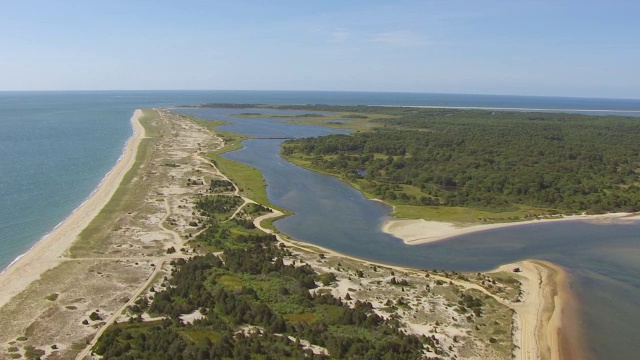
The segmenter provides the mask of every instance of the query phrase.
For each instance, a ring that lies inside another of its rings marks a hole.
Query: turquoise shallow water
[[[199,104],[209,102],[226,103],[305,104],[312,103],[343,104],[510,107],[560,109],[615,110],[640,110],[640,100],[624,100],[438,94],[253,91],[103,91],[99,92],[0,92],[0,270],[7,265],[50,231],[84,201],[116,162],[131,131],[129,120],[135,108]],[[278,143],[273,141],[249,142],[246,149],[232,155],[246,158],[242,161],[262,163],[254,152],[274,156],[272,168],[262,168],[269,181],[269,197],[303,215],[311,203],[324,213],[288,218],[277,223],[285,231],[295,234],[302,229],[310,230],[301,239],[309,241],[330,241],[326,246],[362,257],[412,266],[475,269],[492,267],[493,263],[525,256],[548,258],[564,265],[577,274],[581,271],[595,275],[576,282],[578,294],[585,296],[585,304],[595,298],[590,310],[608,315],[606,303],[620,303],[619,298],[640,298],[636,284],[628,279],[639,279],[636,267],[640,262],[637,251],[636,230],[629,235],[630,243],[624,246],[604,246],[602,250],[610,260],[605,261],[596,250],[587,250],[585,256],[595,267],[572,267],[562,260],[576,250],[571,238],[590,235],[590,230],[575,236],[572,228],[567,230],[569,241],[565,246],[559,246],[553,231],[545,256],[519,250],[531,247],[507,234],[507,240],[491,234],[489,240],[478,242],[464,238],[430,248],[427,253],[442,254],[428,258],[405,251],[399,241],[389,237],[381,237],[375,226],[387,215],[389,209],[381,203],[364,203],[359,193],[331,178],[320,180],[306,173],[298,175],[305,177],[299,188],[284,182],[290,165],[277,157]],[[288,134],[300,130],[280,128],[258,122],[245,131],[275,130]],[[490,241],[509,241],[512,251],[505,254],[497,253]],[[627,302],[628,309],[636,309],[629,321],[621,320],[626,325],[638,322],[637,303]],[[314,225],[319,218],[330,218],[336,215],[334,223],[322,229]],[[457,249],[478,246],[477,253],[466,256]],[[601,349],[626,347],[613,340],[602,345]],[[374,252],[376,242],[388,244],[386,253]],[[602,236],[608,238],[622,232],[622,228],[612,228]],[[610,284],[627,289],[619,291],[600,291]],[[317,204],[300,194],[316,194]],[[368,230],[370,235],[362,237],[353,229]],[[329,130],[307,127],[323,135]],[[623,334],[619,338],[626,341],[630,337]],[[348,200],[340,203],[333,202],[338,198]],[[457,260],[449,255],[458,251]],[[372,247],[363,247],[361,242],[369,243]],[[536,238],[538,233],[532,230],[531,237]],[[596,292],[600,297],[589,297]]]

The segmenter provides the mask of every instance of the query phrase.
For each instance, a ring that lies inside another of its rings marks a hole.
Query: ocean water
[[[589,110],[619,110],[620,114],[640,116],[640,100],[595,99],[446,94],[339,92],[234,91],[95,91],[91,92],[0,92],[0,269],[3,269],[53,229],[87,198],[118,159],[131,132],[129,120],[135,108],[162,107],[208,103],[315,104],[358,105],[399,105],[554,109],[558,111]],[[624,258],[627,264],[639,264],[636,244],[634,236],[630,248],[606,247],[613,259]],[[379,221],[389,211],[383,204],[369,206],[371,213],[362,213],[358,219],[342,218],[355,222]],[[359,256],[396,263],[405,263],[402,256],[392,257],[388,251],[386,254],[360,253]],[[296,202],[298,196],[285,188],[278,194],[275,186],[270,185],[268,195]],[[462,266],[460,261],[448,265],[419,258],[413,266],[450,268]],[[630,298],[638,288],[633,284],[628,293],[608,292],[595,303],[601,305],[621,294]],[[588,281],[577,290],[586,292],[585,297],[603,287],[595,281]],[[277,224],[294,232],[296,225],[293,216]],[[348,199],[357,200],[360,195],[345,188],[339,188]],[[626,286],[624,279],[637,278],[638,273],[632,269],[619,281]],[[401,248],[401,244],[391,238],[389,240],[395,251]],[[607,285],[618,280],[605,274],[604,281]],[[336,240],[337,236],[327,236],[320,231],[315,236]],[[487,265],[473,263],[469,268],[482,268]],[[455,247],[452,241],[451,248],[440,251],[452,252]],[[603,267],[618,269],[607,262]],[[308,185],[305,192],[317,189]],[[620,274],[627,270],[623,269],[613,273]],[[560,258],[555,260],[566,266]],[[358,252],[361,246],[353,246]],[[351,252],[337,247],[336,250]],[[325,206],[334,204],[325,201]],[[596,256],[593,262],[601,261]],[[631,303],[629,308],[639,304]]]

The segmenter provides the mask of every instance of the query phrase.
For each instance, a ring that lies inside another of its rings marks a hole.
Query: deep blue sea
[[[314,104],[358,105],[397,105],[544,109],[562,112],[580,110],[599,115],[615,114],[640,117],[640,100],[441,94],[342,92],[232,91],[94,91],[90,92],[0,92],[0,269],[4,268],[61,222],[88,197],[121,155],[125,143],[132,132],[129,120],[135,109],[146,107],[163,107],[209,103]],[[611,269],[619,259],[627,259],[622,264],[640,264],[633,234],[624,234],[629,240],[628,249],[608,247],[607,257],[603,257],[602,263]],[[399,249],[395,257],[385,258],[386,254],[360,253],[361,257],[396,263],[410,262],[419,267],[421,259]],[[295,203],[296,195],[290,192],[305,190],[273,186],[269,195]],[[431,247],[433,252],[451,253],[470,246],[467,237],[451,243],[449,250],[438,245]],[[547,254],[571,252],[551,238],[543,246]],[[346,243],[330,245],[343,252],[362,251],[363,247]],[[296,223],[295,216],[281,221],[283,230],[304,226]],[[593,282],[580,284],[578,291],[597,291],[604,289]],[[491,244],[486,239],[478,250],[497,256],[490,248]],[[389,210],[382,206],[371,209],[379,219]],[[609,300],[605,292],[592,308],[598,309]],[[523,243],[514,242],[512,248],[516,250],[527,246],[529,240],[523,239]],[[496,241],[508,235],[497,231],[489,236]],[[503,255],[514,261],[521,251]],[[355,199],[360,195],[341,188],[345,193]],[[448,265],[431,262],[425,266],[429,268]],[[532,231],[529,237],[534,239],[547,232],[537,233]],[[554,260],[567,266],[562,255]],[[569,237],[572,231],[560,229],[561,233]],[[637,291],[638,283],[632,280],[632,290]],[[367,222],[370,217],[363,215],[363,219],[352,219]],[[486,265],[477,264],[468,269],[481,268]],[[317,234],[313,236],[328,238],[325,234]],[[627,322],[624,328],[631,328],[633,324]],[[487,260],[487,266],[497,260]],[[593,256],[592,251],[583,256]],[[628,279],[635,279],[635,272]],[[476,252],[468,256],[477,257]],[[242,151],[234,156],[242,156]]]

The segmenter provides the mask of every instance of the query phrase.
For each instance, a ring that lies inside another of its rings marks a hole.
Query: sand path
[[[154,282],[157,275],[161,270],[165,260],[163,260],[156,264],[155,270],[151,274],[145,283],[137,289],[126,303],[111,316],[107,320],[104,325],[101,326],[95,334],[87,346],[76,357],[77,360],[83,359],[88,356],[95,345],[106,329],[114,323],[126,310],[130,306],[132,306],[142,293]]]
[[[144,129],[138,121],[143,112],[136,110],[131,120],[134,131],[121,158],[92,196],[48,236],[35,245],[31,250],[0,275],[0,307],[38,278],[45,271],[65,260],[62,256],[82,231],[100,211],[109,200],[127,172],[134,164],[139,143],[144,137]],[[456,281],[458,285],[477,289],[515,310],[518,329],[513,338],[520,349],[516,354],[516,359],[558,359],[558,333],[562,303],[558,287],[551,286],[557,283],[559,275],[550,273],[554,265],[537,261],[525,261],[515,264],[505,265],[503,270],[518,266],[522,268],[524,300],[520,303],[513,303],[490,293],[478,285]],[[144,284],[139,287],[125,304],[108,319],[91,341],[91,346],[95,343],[105,329],[117,319],[123,310],[134,302],[151,283],[166,260],[180,255],[169,255],[158,259],[155,269]],[[283,216],[281,212],[273,209],[273,212],[255,219],[256,227],[268,233],[274,232],[261,226],[261,222],[269,218]],[[304,243],[299,243],[279,234],[274,234],[280,240],[293,247],[308,251]],[[159,224],[163,231],[170,233],[178,244],[181,240],[177,233],[163,226],[164,221]],[[345,256],[334,251],[311,245],[329,254]],[[406,271],[416,271],[413,269],[379,264],[379,265]],[[81,359],[88,355],[90,345],[76,358]],[[169,212],[169,205],[165,198],[165,209]],[[244,205],[252,200],[243,197]],[[240,194],[235,184],[234,195]],[[512,227],[515,224],[495,224]]]

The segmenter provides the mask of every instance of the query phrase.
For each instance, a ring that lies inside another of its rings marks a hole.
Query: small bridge
[[[293,140],[297,138],[293,137],[254,137],[250,139],[264,139],[271,140],[276,139]]]

